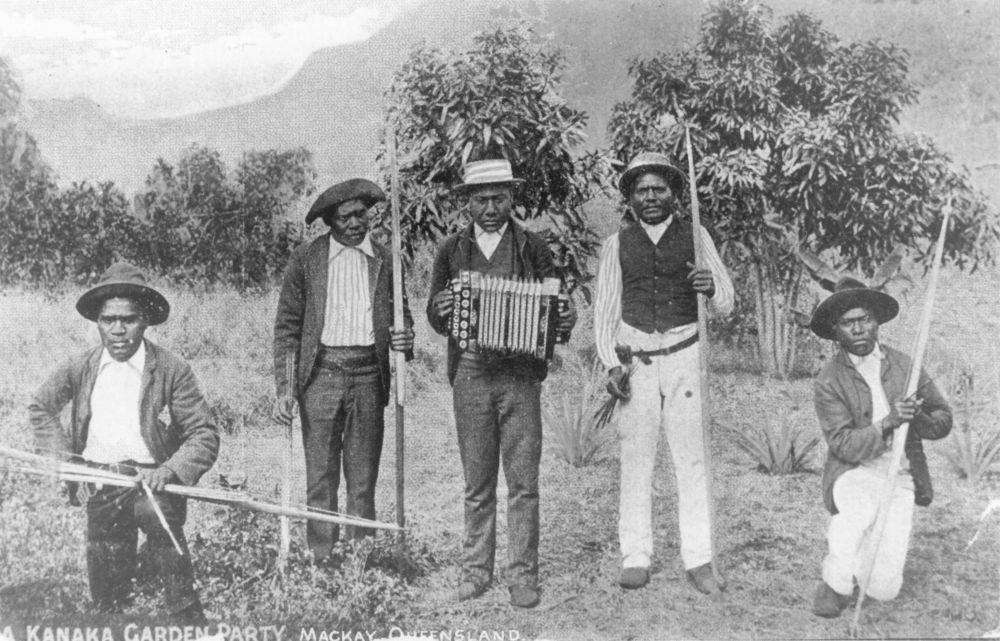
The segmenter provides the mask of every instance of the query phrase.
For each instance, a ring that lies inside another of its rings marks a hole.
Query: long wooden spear
[[[301,505],[291,505],[287,507],[262,501],[244,493],[167,483],[163,492],[196,500],[294,518],[335,524],[394,531],[400,528],[396,525]],[[84,464],[66,462],[0,445],[0,457],[22,462],[19,466],[4,466],[5,469],[36,475],[53,477],[65,481],[90,483],[126,487],[138,487],[140,480],[136,477],[90,467]]]
[[[876,538],[871,560],[864,569],[865,577],[858,579],[860,588],[850,632],[855,637],[858,632],[862,606],[882,541],[888,518],[889,509],[895,489],[909,427],[908,421],[894,431],[891,457],[882,493],[874,531]],[[943,219],[935,248],[930,279],[916,337],[911,366],[906,385],[904,398],[909,398],[917,392],[926,346],[928,341],[933,307],[943,256],[944,244],[952,209],[950,203],[943,208]]]
[[[709,518],[710,546],[713,574],[720,589],[724,584],[719,567],[719,561],[716,556],[715,511],[712,486],[710,388],[708,381],[708,370],[709,348],[707,324],[706,296],[700,292],[697,296],[697,329],[699,337],[699,375],[703,450]],[[695,266],[700,269],[704,266],[700,212],[692,145],[689,125],[686,119],[680,119],[684,129],[688,170],[694,244]],[[675,94],[671,93],[675,112],[681,118]]]
[[[393,126],[386,131],[386,141],[390,164],[390,197],[392,224],[393,303],[394,317],[394,328],[397,332],[406,330],[404,314],[402,258],[400,220],[400,200],[396,145],[396,132]],[[395,434],[396,492],[396,523],[399,528],[399,544],[404,542],[405,533],[403,529],[405,525],[404,495],[405,483],[404,477],[405,415],[406,354],[400,351],[395,351],[395,418],[396,430]]]
[[[281,506],[287,509],[291,502],[291,482],[294,446],[294,430],[293,426],[296,409],[293,404],[290,417],[285,427],[285,441],[283,451],[283,466],[281,496]],[[291,537],[290,532],[290,519],[283,515],[280,519],[280,542],[277,563],[279,575],[283,577],[288,556],[290,552]],[[295,357],[292,352],[287,352],[285,362],[287,392],[290,398],[295,399],[295,378],[296,374]]]

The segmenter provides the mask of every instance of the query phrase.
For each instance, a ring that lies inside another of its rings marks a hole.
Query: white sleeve
[[[700,229],[702,256],[706,266],[712,271],[715,289],[714,295],[708,301],[713,315],[723,317],[728,315],[732,312],[734,304],[734,288],[732,282],[710,235],[703,225]]]
[[[608,369],[620,365],[614,350],[616,337],[620,328],[622,307],[621,303],[622,287],[622,277],[619,259],[619,234],[615,233],[607,238],[602,245],[597,273],[594,306],[594,327],[597,355]]]

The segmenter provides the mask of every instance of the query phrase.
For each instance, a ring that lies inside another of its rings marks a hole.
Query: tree
[[[564,61],[561,53],[537,44],[530,29],[516,27],[477,34],[469,50],[461,53],[422,47],[416,49],[395,76],[388,94],[387,125],[397,132],[401,188],[403,243],[410,256],[417,240],[437,240],[462,226],[462,202],[453,195],[451,187],[461,182],[464,162],[484,158],[505,158],[510,161],[515,175],[528,181],[515,214],[524,221],[545,220],[549,226],[541,231],[552,249],[560,272],[571,289],[587,283],[586,258],[593,254],[598,241],[583,220],[582,207],[602,187],[607,170],[598,154],[572,155],[584,138],[585,114],[568,106],[558,92]],[[383,157],[383,172],[388,161]]]
[[[243,287],[265,284],[282,269],[292,248],[302,238],[302,224],[287,219],[287,214],[301,199],[312,193],[315,174],[310,153],[302,148],[281,152],[274,150],[247,152],[231,175],[217,150],[192,144],[175,167],[162,158],[157,160],[146,180],[146,191],[137,197],[138,208],[149,221],[144,261],[156,270],[180,280],[228,282]]]
[[[766,373],[786,376],[794,365],[797,327],[790,320],[802,291],[803,266],[794,256],[802,249],[830,257],[840,268],[870,273],[897,247],[911,248],[917,259],[926,261],[946,203],[954,207],[953,225],[947,237],[947,258],[962,267],[994,261],[1000,228],[983,195],[972,188],[966,171],[953,168],[948,157],[927,138],[896,131],[900,111],[916,99],[917,92],[908,77],[907,54],[889,43],[874,41],[842,44],[815,19],[802,12],[785,17],[772,27],[770,9],[752,2],[725,0],[706,12],[697,44],[683,51],[630,61],[629,73],[634,83],[631,98],[615,106],[609,126],[614,152],[622,161],[641,149],[667,150],[686,168],[683,122],[689,123],[694,146],[698,197],[727,253],[738,258],[752,281],[759,357]]]

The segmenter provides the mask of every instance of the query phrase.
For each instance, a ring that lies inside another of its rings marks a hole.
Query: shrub
[[[819,436],[806,439],[804,443],[799,442],[804,430],[795,427],[793,421],[784,418],[780,428],[776,430],[766,424],[759,429],[746,432],[729,430],[734,443],[758,463],[757,470],[767,474],[780,475],[811,471],[807,465],[809,455],[819,442]]]
[[[576,390],[563,392],[557,405],[545,404],[543,411],[547,428],[555,433],[560,456],[573,467],[582,467],[592,462],[608,438],[606,430],[601,429],[602,425],[597,416],[601,402],[600,393],[604,379],[600,362],[595,359],[589,367],[578,365],[579,373],[570,374],[569,379],[577,382]]]
[[[974,422],[992,409],[992,402],[975,399],[975,376],[970,367],[962,367],[952,388],[953,406],[958,429],[953,430],[952,449],[945,452],[950,463],[959,476],[974,484],[978,483],[1000,457],[1000,431],[992,430],[980,430],[973,427]]]

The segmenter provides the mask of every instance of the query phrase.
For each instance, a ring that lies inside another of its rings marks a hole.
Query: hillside
[[[473,3],[427,0],[365,42],[316,51],[282,90],[247,103],[179,118],[141,121],[117,118],[86,99],[29,102],[26,124],[63,180],[110,179],[130,191],[138,188],[156,156],[173,159],[193,141],[218,148],[230,162],[246,150],[303,145],[313,151],[322,180],[371,172],[381,118],[382,93],[411,48],[420,42],[446,47],[464,47],[475,30],[523,19],[565,51],[568,64],[564,78],[564,93],[570,103],[590,113],[590,145],[601,146],[611,105],[628,95],[627,59],[681,46],[697,37],[698,18],[705,5],[697,0],[657,1],[650,0],[568,1],[495,0]],[[970,166],[977,183],[996,199],[1000,198],[1000,95],[1000,47],[994,34],[1000,31],[1000,4],[990,0],[888,1],[820,0],[807,4],[786,0],[770,2],[777,16],[806,7],[844,40],[879,38],[895,42],[911,52],[913,75],[922,87],[920,102],[905,115],[903,127],[932,135],[956,160]]]

